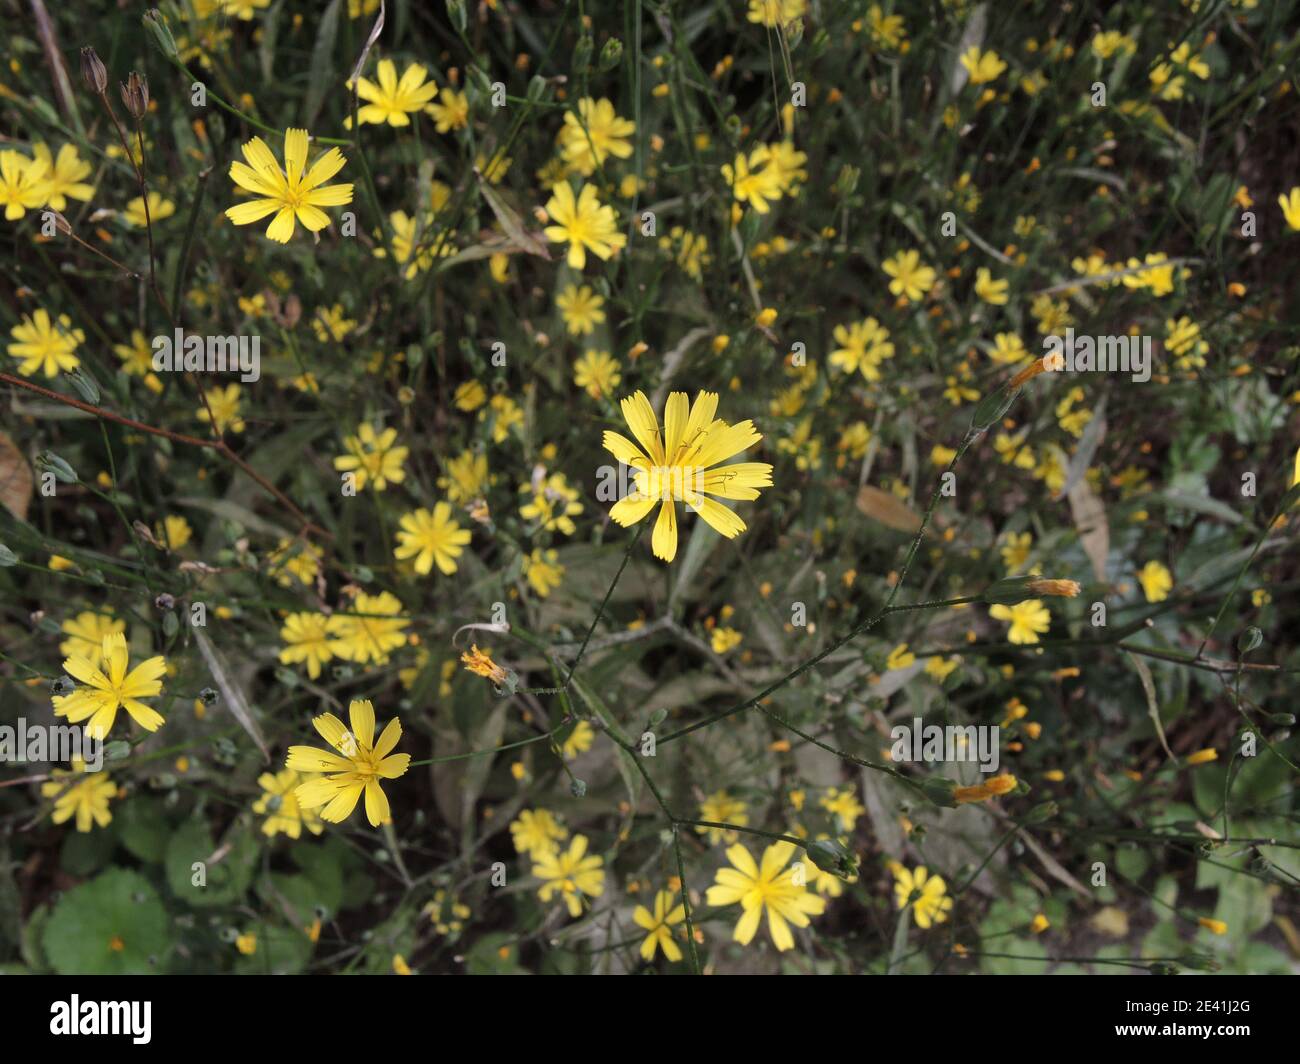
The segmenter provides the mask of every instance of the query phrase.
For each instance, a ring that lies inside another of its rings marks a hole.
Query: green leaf
[[[104,975],[145,974],[163,971],[172,943],[167,913],[152,885],[136,872],[114,868],[68,892],[60,899],[44,929],[43,948],[54,969],[61,974]]]
[[[233,904],[241,899],[251,883],[257,859],[257,843],[247,835],[237,836],[228,852],[219,857],[207,824],[201,820],[191,819],[178,828],[167,844],[164,860],[167,883],[173,895],[187,904],[198,908]]]
[[[334,80],[333,55],[340,14],[341,0],[332,0],[316,24],[316,37],[309,69],[309,77],[303,112],[303,122],[310,129]]]

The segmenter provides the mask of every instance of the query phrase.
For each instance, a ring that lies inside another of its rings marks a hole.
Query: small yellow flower
[[[891,294],[904,298],[910,302],[918,301],[935,286],[936,275],[934,268],[921,264],[919,251],[914,250],[898,251],[893,257],[882,262],[882,270],[892,278],[888,286]]]
[[[724,655],[741,643],[743,639],[743,634],[730,627],[715,627],[711,634],[711,645],[714,652],[720,655]]]
[[[84,330],[71,328],[71,321],[66,314],[54,319],[43,309],[37,309],[30,315],[24,315],[20,322],[10,330],[15,342],[8,344],[8,353],[21,361],[17,371],[23,376],[31,378],[39,369],[48,378],[53,378],[60,372],[69,372],[80,366],[80,360],[74,353],[79,344],[85,340]]]
[[[572,838],[569,848],[563,851],[558,849],[535,860],[532,875],[543,881],[538,893],[540,900],[547,903],[557,892],[564,902],[571,917],[581,916],[583,899],[597,897],[603,894],[605,878],[601,856],[587,854],[589,842],[585,836],[577,835]]]
[[[1211,918],[1201,917],[1197,921],[1199,926],[1208,930],[1214,934],[1220,936],[1225,935],[1228,930],[1228,924],[1223,921]]]
[[[1279,197],[1279,205],[1283,212],[1286,223],[1293,230],[1300,231],[1300,186],[1292,188],[1288,193]]]
[[[907,668],[915,662],[915,656],[908,648],[908,644],[904,643],[893,648],[887,658],[885,667],[889,670],[898,670]]]
[[[94,826],[105,827],[111,822],[112,816],[109,810],[109,802],[118,796],[118,788],[106,772],[87,772],[83,759],[73,758],[70,772],[55,768],[51,773],[51,780],[41,785],[41,797],[54,799],[54,809],[50,817],[55,824],[61,824],[74,817],[76,830],[81,833],[89,833]]]
[[[1213,748],[1206,748],[1197,751],[1187,756],[1186,761],[1187,765],[1194,766],[1208,763],[1216,761],[1218,758],[1217,750]]]
[[[367,102],[358,108],[357,117],[360,124],[388,124],[394,127],[404,127],[410,124],[410,114],[420,111],[432,100],[437,91],[435,83],[428,79],[427,69],[419,63],[410,63],[399,80],[394,62],[384,58],[377,65],[377,84],[364,77],[357,79],[355,86],[358,98]],[[344,122],[345,128],[351,128],[351,115]],[[346,84],[349,92],[355,87],[350,81]]]
[[[267,817],[262,826],[262,832],[270,838],[281,832],[291,839],[298,839],[304,827],[313,835],[320,835],[324,829],[316,809],[302,809],[295,794],[297,786],[316,777],[312,775],[303,775],[287,767],[277,773],[263,773],[257,780],[264,794],[251,806],[254,812]]]
[[[993,619],[1008,622],[1011,626],[1007,637],[1011,643],[1023,645],[1037,643],[1040,634],[1045,633],[1051,628],[1051,614],[1038,599],[1028,599],[1012,606],[997,604],[990,607],[990,615]]]
[[[680,895],[662,889],[656,893],[653,913],[644,906],[636,906],[632,920],[648,933],[640,948],[642,959],[652,961],[657,950],[661,949],[670,962],[681,961],[682,954],[673,937],[672,926],[685,921],[684,904],[680,903]],[[674,906],[675,899],[679,902]]]
[[[1030,931],[1035,934],[1040,934],[1047,930],[1050,926],[1050,922],[1044,914],[1040,912],[1035,915],[1030,924]]]
[[[1168,568],[1158,561],[1149,561],[1138,573],[1137,577],[1147,601],[1153,603],[1165,600],[1173,586],[1173,578]]]
[[[603,323],[607,318],[602,308],[605,302],[604,297],[594,292],[590,286],[569,284],[556,298],[556,304],[568,332],[574,336],[590,335],[594,330],[596,325]]]
[[[175,214],[175,204],[155,191],[149,191],[148,196],[148,212],[146,216],[144,197],[136,197],[129,201],[122,217],[131,226],[141,228],[154,224]]]
[[[256,934],[249,932],[238,935],[235,941],[236,949],[243,955],[248,956],[254,955],[257,949],[258,941]]]
[[[970,84],[977,86],[996,80],[1006,70],[1007,64],[1000,59],[995,51],[982,52],[978,46],[972,46],[960,56],[961,66],[968,72]]]
[[[930,874],[926,866],[919,866],[914,870],[909,870],[900,864],[895,864],[893,868],[895,879],[895,897],[898,909],[902,910],[911,904],[913,916],[918,927],[924,930],[936,924],[945,922],[953,906],[953,898],[946,896],[946,883],[941,876]]]
[[[451,575],[457,571],[457,559],[471,539],[471,531],[461,528],[451,515],[451,508],[447,502],[437,502],[432,512],[422,508],[409,512],[401,517],[397,534],[398,545],[394,550],[394,557],[400,561],[414,558],[414,570],[421,575],[427,575],[435,563],[444,575]]]
[[[601,205],[595,184],[583,184],[576,198],[568,182],[562,182],[555,187],[551,198],[546,205],[546,212],[553,224],[544,229],[545,236],[554,243],[569,243],[567,262],[574,270],[582,270],[586,264],[586,253],[588,250],[605,261],[626,245],[626,236],[618,231],[613,207]]]
[[[621,381],[621,373],[619,365],[607,351],[587,350],[574,364],[574,381],[576,386],[584,390],[594,399],[612,397],[613,391]]]
[[[742,827],[748,826],[749,820],[745,804],[742,800],[733,797],[724,789],[707,796],[700,804],[700,819],[717,823],[727,823]],[[720,842],[732,843],[736,841],[738,833],[733,830],[717,827],[696,826],[695,831],[700,834],[707,835],[710,845],[716,845]]]
[[[569,832],[548,809],[522,810],[509,827],[516,852],[527,854],[534,860],[558,851],[558,843],[568,837]]]

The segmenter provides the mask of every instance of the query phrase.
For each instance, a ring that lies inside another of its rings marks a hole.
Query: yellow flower
[[[603,445],[620,461],[635,470],[635,490],[611,507],[610,517],[624,528],[645,518],[657,503],[663,503],[651,538],[654,556],[670,562],[676,555],[678,540],[675,501],[682,501],[697,511],[702,519],[722,535],[731,539],[746,529],[745,523],[732,511],[705,494],[728,499],[751,500],[758,498],[760,488],[771,486],[771,464],[747,463],[711,468],[762,440],[749,419],[732,426],[715,417],[718,394],[701,391],[691,405],[685,392],[672,392],[667,400],[663,433],[645,394],[639,391],[621,401],[622,413],[640,447],[614,431],[605,431]]]
[[[329,308],[319,308],[316,315],[312,320],[312,326],[317,339],[323,343],[341,341],[356,327],[356,321],[346,318],[342,305],[337,303]]]
[[[1041,913],[1037,913],[1033,918],[1030,925],[1031,932],[1035,934],[1040,934],[1047,930],[1050,926],[1050,922],[1045,915]]]
[[[582,514],[584,507],[579,500],[579,492],[568,485],[564,474],[556,473],[519,486],[520,493],[530,496],[530,500],[520,507],[520,515],[530,521],[538,521],[537,530],[557,532],[566,535],[573,535],[577,528],[571,517]]]
[[[285,664],[306,663],[308,676],[314,680],[320,676],[322,666],[334,657],[330,628],[330,618],[321,613],[299,612],[286,615],[280,635],[286,646],[279,654],[278,660]]]
[[[582,899],[597,897],[603,893],[605,876],[602,857],[595,855],[587,855],[588,839],[581,835],[575,835],[567,851],[555,850],[536,859],[531,873],[543,882],[538,891],[539,898],[546,903],[558,892],[565,903],[571,918],[582,914]]]
[[[1013,575],[1026,564],[1033,545],[1032,533],[1027,532],[1018,534],[1013,532],[1009,532],[1004,535],[1004,544],[1001,548],[1001,556],[1009,574]]]
[[[621,380],[621,371],[618,363],[606,351],[588,350],[574,363],[574,381],[576,386],[585,390],[592,398],[611,397],[613,389],[617,387]]]
[[[568,831],[548,809],[522,810],[509,827],[516,852],[527,853],[534,861],[546,855],[553,854],[558,850],[558,843],[568,837]]]
[[[728,848],[727,856],[733,867],[718,869],[715,884],[709,887],[706,898],[710,906],[741,904],[743,912],[733,934],[734,941],[746,946],[754,938],[765,909],[770,937],[777,950],[783,952],[793,947],[794,941],[790,926],[807,927],[810,923],[809,917],[825,912],[825,900],[796,882],[795,869],[785,867],[797,848],[787,841],[779,841],[767,847],[759,865],[744,845],[738,843]]]
[[[421,575],[427,575],[435,562],[443,574],[450,575],[458,569],[455,559],[462,554],[464,545],[471,541],[471,532],[461,528],[451,515],[449,503],[440,500],[431,511],[421,508],[404,514],[400,520],[400,527],[397,533],[398,545],[394,550],[394,556],[399,561],[414,558],[414,570]]]
[[[633,921],[648,933],[640,948],[641,957],[648,962],[653,960],[657,949],[661,948],[666,958],[671,962],[681,961],[682,953],[674,940],[672,926],[683,922],[685,918],[684,904],[673,904],[680,896],[666,890],[661,890],[656,893],[653,913],[644,906],[637,906],[633,913]]]
[[[446,476],[438,478],[437,486],[447,492],[449,501],[455,505],[468,504],[481,496],[489,481],[489,474],[486,454],[466,450],[456,457],[448,460],[446,464]]]
[[[864,806],[860,803],[853,789],[847,788],[831,788],[819,801],[820,806],[835,817],[839,831],[847,833],[853,830],[859,817],[866,811]]]
[[[1047,632],[1050,628],[1051,618],[1050,612],[1036,599],[1029,599],[1011,606],[999,604],[990,607],[990,615],[993,619],[1009,622],[1011,626],[1008,635],[1009,641],[1016,644],[1030,644],[1037,643],[1039,634]]]
[[[193,534],[187,520],[182,515],[167,515],[155,531],[156,537],[167,549],[174,551],[180,549],[190,542]]]
[[[523,558],[522,569],[523,574],[539,597],[545,598],[561,583],[566,567],[558,563],[558,553],[553,549],[544,550],[537,548]]]
[[[4,204],[6,220],[14,221],[23,217],[27,209],[40,208],[46,201],[46,193],[39,181],[39,172],[33,168],[33,161],[15,150],[2,150],[0,154],[0,204]]]
[[[556,304],[568,332],[575,336],[590,335],[596,326],[606,320],[606,316],[602,308],[605,301],[603,296],[596,294],[589,285],[577,286],[570,283],[556,298]]]
[[[970,83],[977,86],[996,80],[1006,70],[1007,64],[1000,59],[995,51],[982,52],[978,46],[972,46],[960,56],[961,66],[968,72]]]
[[[895,883],[895,895],[897,906],[901,911],[911,904],[914,918],[918,927],[924,930],[936,924],[945,922],[953,906],[952,898],[946,896],[946,884],[941,876],[930,874],[925,866],[919,866],[914,870],[908,870],[900,864],[894,867]]]
[[[604,99],[597,101],[588,97],[577,101],[578,115],[570,111],[565,113],[563,126],[557,137],[565,163],[574,171],[588,177],[611,156],[621,160],[632,156],[633,147],[628,139],[635,133],[635,123],[618,116],[611,101]]]
[[[102,637],[100,666],[96,666],[79,653],[71,654],[63,663],[63,670],[80,685],[71,695],[53,697],[54,714],[75,723],[88,720],[87,733],[102,740],[109,735],[119,709],[125,709],[132,719],[147,731],[152,732],[164,723],[164,718],[141,700],[162,693],[161,678],[167,669],[163,656],[150,657],[128,673],[129,658],[125,636],[122,632],[110,632]]]
[[[405,478],[403,466],[409,453],[408,447],[394,445],[397,438],[397,429],[390,427],[378,433],[369,423],[361,423],[355,435],[344,438],[344,446],[348,453],[334,458],[334,469],[343,472],[354,472],[356,490],[362,490],[369,484],[377,491],[384,491],[390,483],[401,483]]]
[[[566,760],[571,760],[590,749],[594,741],[595,733],[591,724],[585,720],[579,720],[561,748],[563,756]]]
[[[163,391],[163,384],[156,374],[152,372],[152,350],[150,342],[139,329],[132,329],[130,344],[115,344],[113,349],[118,358],[122,360],[122,371],[128,375],[142,378],[147,388],[156,395]]]
[[[711,647],[716,654],[724,655],[741,643],[744,635],[732,628],[718,626],[711,632]]]
[[[261,831],[270,838],[282,832],[292,839],[298,839],[304,826],[312,835],[320,835],[324,829],[317,811],[301,808],[295,793],[297,786],[315,777],[307,775],[301,775],[292,769],[286,768],[277,773],[262,773],[257,782],[264,793],[252,806],[254,813],[267,816]]]
[[[476,645],[472,643],[470,651],[462,654],[461,659],[466,670],[488,679],[495,685],[499,686],[506,681],[508,677],[506,671],[492,659],[490,651],[481,651]]]
[[[975,292],[978,297],[989,304],[998,306],[1005,305],[1008,301],[1007,291],[1009,282],[1003,279],[993,280],[990,269],[981,266],[976,273]]]
[[[353,602],[353,614],[336,613],[329,618],[329,631],[333,639],[329,647],[337,657],[363,664],[372,661],[379,665],[386,664],[391,651],[406,644],[408,620],[398,616],[402,609],[400,599],[386,591],[376,595],[358,594]]]
[[[829,357],[830,364],[850,374],[859,370],[867,381],[878,381],[882,378],[878,368],[883,359],[892,358],[895,352],[894,344],[889,341],[890,333],[873,316],[847,326],[837,325],[832,332],[837,346]]]
[[[469,103],[467,95],[445,86],[439,95],[439,102],[430,104],[426,110],[435,118],[437,132],[443,134],[466,127],[468,123],[469,113]]]
[[[145,198],[136,197],[129,201],[122,217],[131,226],[141,228],[151,225],[171,216],[175,213],[175,204],[155,191],[149,191],[148,196],[148,214],[145,210]]]
[[[995,362],[1001,364],[1015,364],[1021,362],[1028,354],[1019,335],[1012,333],[997,333],[994,338],[994,347],[989,353],[989,357]]]
[[[285,134],[284,171],[261,137],[255,137],[241,147],[245,162],[232,161],[229,176],[241,188],[254,194],[258,198],[229,207],[225,213],[235,225],[251,224],[273,213],[275,217],[266,231],[267,238],[286,244],[294,233],[296,219],[313,233],[328,226],[330,220],[320,207],[346,205],[352,201],[353,185],[349,183],[327,186],[322,184],[341,170],[346,160],[338,148],[331,148],[307,170],[308,135],[306,130],[289,128]]]
[[[271,0],[221,0],[221,4],[223,13],[240,19],[247,22],[253,18],[255,9],[264,9],[270,6]],[[255,936],[249,936],[254,938],[255,943]]]
[[[731,797],[726,790],[719,790],[708,796],[700,804],[700,819],[717,823],[727,823],[742,827],[748,826],[749,822],[745,804],[741,799]],[[695,826],[696,833],[707,835],[710,845],[715,845],[721,842],[735,843],[737,831],[716,827]]]
[[[1197,921],[1199,926],[1208,930],[1213,934],[1221,936],[1226,934],[1229,928],[1227,923],[1216,919],[1204,917],[1199,917]]]
[[[908,644],[904,643],[895,647],[890,653],[886,661],[886,669],[891,670],[904,669],[912,665],[916,660],[915,656],[908,648]]]
[[[571,268],[582,271],[586,264],[586,253],[588,249],[599,258],[607,260],[618,250],[626,246],[626,236],[618,231],[613,207],[600,204],[596,186],[589,184],[583,185],[576,199],[570,185],[564,182],[557,185],[545,209],[553,224],[544,229],[545,236],[553,242],[570,244],[566,260]]]
[[[947,659],[937,656],[930,656],[925,667],[926,674],[941,683],[957,668],[961,659],[955,656]]]
[[[1213,748],[1206,748],[1188,755],[1186,761],[1189,766],[1193,766],[1212,762],[1217,760],[1218,757],[1217,750]]]
[[[364,77],[357,79],[355,86],[358,98],[367,102],[358,108],[357,119],[360,124],[388,124],[395,127],[403,127],[410,124],[409,114],[422,110],[432,99],[437,91],[436,85],[427,79],[428,75],[425,67],[417,63],[410,63],[398,81],[395,64],[389,59],[379,60],[377,68],[378,85]],[[351,128],[351,115],[344,122],[345,128]],[[354,84],[349,80],[347,87],[351,91]]]
[[[392,960],[392,967],[394,974],[405,976],[414,974],[402,954],[394,954]]]
[[[1146,563],[1142,569],[1138,571],[1137,576],[1147,602],[1153,603],[1165,600],[1173,586],[1173,578],[1168,568],[1158,561],[1153,560]]]
[[[807,0],[749,0],[747,20],[753,23],[761,24],[769,28],[784,27],[803,16],[807,9]]]
[[[99,668],[103,660],[102,642],[106,635],[125,632],[125,622],[93,611],[86,611],[62,623],[61,631],[70,637],[59,644],[59,652],[67,657],[75,655],[85,658],[94,668]]]
[[[93,168],[90,163],[80,159],[77,149],[73,144],[65,144],[60,148],[57,158],[53,157],[50,148],[44,143],[35,143],[33,147],[34,158],[30,166],[30,176],[37,182],[44,204],[60,212],[67,210],[67,197],[82,201],[90,200],[94,192],[94,186],[85,183],[84,179],[92,174]]]
[[[377,827],[392,822],[390,805],[380,783],[380,779],[396,779],[407,773],[410,754],[391,754],[401,737],[401,725],[397,718],[391,719],[376,742],[374,708],[369,700],[353,700],[349,705],[350,730],[330,712],[313,719],[313,726],[334,750],[326,751],[306,746],[289,747],[286,768],[299,772],[328,774],[298,785],[293,792],[302,809],[320,809],[319,818],[332,823],[342,823],[350,815],[364,791],[366,815],[370,824]]]
[[[770,209],[770,202],[780,198],[783,194],[778,170],[768,165],[770,153],[766,146],[760,145],[747,157],[742,153],[737,154],[732,165],[723,165],[719,170],[729,186],[736,201],[750,204],[758,214],[767,214]]]
[[[15,342],[9,344],[7,350],[10,355],[21,360],[18,371],[22,376],[31,377],[40,369],[47,378],[54,378],[60,371],[68,372],[78,367],[81,360],[73,353],[85,337],[83,330],[71,328],[71,321],[67,315],[60,315],[56,322],[44,309],[36,309],[30,317],[26,315],[10,330]]]
[[[113,820],[109,808],[109,801],[118,796],[118,788],[106,772],[87,772],[83,759],[73,758],[71,772],[55,768],[51,773],[51,780],[41,785],[41,797],[54,799],[54,809],[50,819],[56,824],[61,824],[76,816],[75,828],[79,833],[89,833],[94,826],[105,827]]]
[[[313,585],[320,572],[320,561],[323,556],[323,551],[306,540],[299,541],[283,537],[279,542],[276,549],[267,559],[268,571],[274,576],[278,585],[287,588],[291,586],[295,577],[302,585]]]
[[[1284,195],[1280,196],[1278,201],[1284,215],[1287,224],[1291,229],[1300,231],[1300,186],[1296,186]]]
[[[936,277],[934,269],[921,264],[919,252],[915,250],[898,251],[892,258],[885,260],[882,264],[883,271],[893,279],[889,283],[889,290],[893,295],[902,297],[909,301],[918,301],[933,288]]]

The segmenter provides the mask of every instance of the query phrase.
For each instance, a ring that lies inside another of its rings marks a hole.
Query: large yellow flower
[[[402,605],[399,599],[390,592],[385,591],[375,595],[360,593],[355,597],[352,613],[336,613],[329,618],[328,630],[333,639],[329,647],[337,657],[363,664],[373,660],[378,665],[386,664],[391,651],[407,643],[405,629],[410,621],[401,616]]]
[[[706,898],[709,905],[720,906],[740,903],[743,913],[735,928],[733,939],[743,945],[748,944],[755,936],[763,913],[766,908],[770,936],[778,951],[788,950],[795,944],[789,924],[802,928],[809,925],[811,915],[819,915],[825,911],[825,900],[795,881],[795,868],[785,868],[796,848],[792,842],[779,841],[766,848],[759,866],[744,845],[738,843],[728,848],[727,856],[734,867],[718,869],[714,886],[709,887]]]
[[[285,768],[298,772],[327,773],[324,777],[310,780],[297,786],[293,792],[300,807],[306,810],[320,809],[319,818],[332,823],[341,823],[349,817],[364,792],[367,819],[373,827],[392,822],[390,806],[380,784],[380,779],[397,779],[408,771],[410,754],[391,754],[401,737],[401,726],[397,717],[390,720],[376,742],[374,709],[370,700],[353,700],[349,707],[351,731],[331,712],[313,719],[315,729],[337,753],[306,746],[289,747]]]
[[[755,445],[763,438],[748,419],[733,426],[715,417],[719,395],[701,391],[691,405],[685,392],[671,392],[665,408],[663,433],[646,396],[640,391],[620,402],[624,417],[640,447],[613,430],[604,432],[604,446],[621,462],[635,470],[635,489],[611,508],[610,517],[624,528],[644,519],[657,503],[663,503],[652,536],[652,552],[664,561],[673,561],[679,544],[675,501],[682,501],[724,537],[733,538],[746,529],[745,521],[708,495],[735,500],[758,499],[760,488],[771,486],[771,464],[750,462],[718,467],[719,463]]]
[[[569,266],[577,270],[585,268],[587,249],[600,258],[606,260],[626,245],[626,236],[617,231],[615,214],[612,207],[601,204],[594,185],[584,185],[576,198],[568,182],[562,182],[556,186],[545,208],[553,224],[543,229],[547,239],[557,243],[570,243],[567,258]]]
[[[164,718],[140,699],[159,695],[162,689],[161,678],[167,669],[163,656],[150,657],[128,673],[129,659],[125,636],[122,632],[110,632],[101,638],[102,669],[77,652],[72,654],[63,662],[63,670],[81,685],[70,695],[53,697],[54,714],[75,723],[88,719],[87,733],[102,740],[110,733],[119,709],[123,709],[145,730],[153,732],[164,723]]]
[[[378,84],[364,77],[357,79],[356,90],[359,98],[367,102],[357,110],[359,124],[388,124],[395,127],[410,125],[409,114],[422,110],[436,95],[438,89],[434,82],[426,80],[428,75],[425,67],[417,63],[409,64],[399,80],[393,60],[383,59],[377,65]],[[344,123],[347,128],[351,128],[351,116]],[[347,88],[353,88],[350,81]]]
[[[346,159],[337,148],[331,148],[307,170],[308,134],[305,129],[286,130],[284,147],[285,167],[284,171],[261,137],[255,137],[241,148],[247,164],[233,160],[229,173],[234,182],[258,198],[229,207],[225,213],[235,225],[251,224],[273,213],[275,217],[265,232],[269,239],[286,244],[295,231],[295,219],[314,232],[329,226],[329,217],[319,208],[344,205],[352,201],[353,185],[349,183],[321,187],[344,166]]]

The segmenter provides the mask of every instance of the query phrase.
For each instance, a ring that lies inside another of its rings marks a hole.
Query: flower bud
[[[179,59],[179,51],[175,40],[167,24],[165,16],[156,8],[150,8],[142,18],[145,28],[156,47],[169,59]]]
[[[1080,586],[1076,581],[1061,579],[1035,579],[1029,581],[1027,585],[1028,590],[1035,596],[1076,597],[1080,591]]]
[[[127,82],[120,85],[120,92],[123,103],[129,113],[138,121],[143,118],[148,109],[149,97],[149,92],[146,78],[135,71],[130,71]]]
[[[611,37],[602,48],[599,58],[599,67],[602,72],[606,72],[612,70],[619,65],[623,54],[623,45],[620,39]]]
[[[831,873],[845,880],[851,879],[857,875],[857,865],[851,853],[842,843],[834,839],[823,839],[808,844],[805,848],[808,858],[822,871]]]
[[[97,95],[103,95],[106,90],[108,79],[107,69],[98,56],[93,47],[83,47],[80,52],[82,77],[88,88]]]

